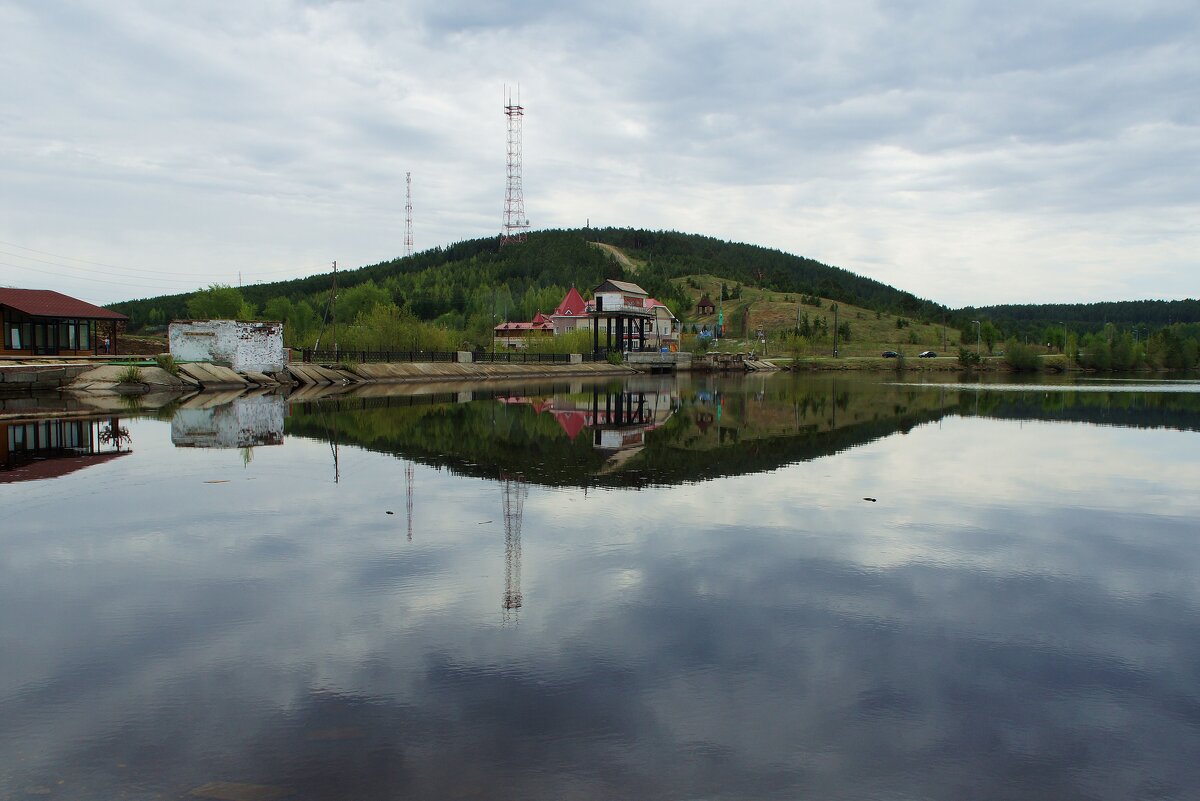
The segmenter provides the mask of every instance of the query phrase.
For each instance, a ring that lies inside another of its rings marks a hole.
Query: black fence
[[[480,363],[570,363],[571,358],[570,354],[546,353],[531,353],[519,350],[507,350],[492,353],[488,351],[477,352],[472,355],[473,361]]]
[[[302,362],[335,363],[344,361],[357,363],[380,362],[457,362],[457,354],[453,352],[421,351],[386,351],[364,350],[323,350],[303,349],[302,354]]]

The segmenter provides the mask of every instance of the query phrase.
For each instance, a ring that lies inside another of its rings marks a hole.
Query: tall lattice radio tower
[[[405,210],[406,214],[404,248],[405,257],[413,255],[413,231],[412,227],[413,219],[413,212],[411,186],[411,172],[406,172],[406,201]]]
[[[507,150],[507,178],[503,230],[500,241],[501,245],[525,242],[530,221],[525,217],[522,184],[522,134],[523,108],[520,104],[519,89],[516,103],[512,101],[511,91],[506,87],[504,112],[508,119]]]

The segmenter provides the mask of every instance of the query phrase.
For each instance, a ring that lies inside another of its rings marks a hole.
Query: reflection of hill
[[[352,399],[294,406],[287,422],[287,433],[340,442],[447,467],[466,474],[494,477],[503,472],[523,472],[530,481],[551,485],[635,486],[692,482],[719,476],[770,470],[794,461],[816,458],[910,428],[940,415],[941,395],[922,390],[855,381],[828,380],[799,382],[785,379],[754,384],[725,380],[708,389],[682,384],[677,389],[678,412],[655,415],[636,451],[614,460],[595,436],[581,436],[564,409],[578,410],[589,423],[607,418],[586,413],[591,393],[531,392],[515,404],[510,396],[456,404],[451,396],[362,400]]]
[[[520,471],[529,481],[546,485],[635,486],[696,482],[722,476],[769,471],[790,463],[826,456],[936,420],[947,414],[1031,420],[1058,420],[1110,425],[1200,430],[1200,395],[1042,391],[1017,392],[878,383],[860,378],[780,377],[769,379],[682,381],[656,389],[657,415],[650,424],[630,429],[637,446],[614,456],[596,433],[608,418],[590,413],[591,391],[559,387],[479,395],[466,402],[453,395],[353,399],[294,405],[286,426],[288,434],[332,440],[485,477]],[[612,404],[620,395],[620,384],[599,390],[601,408],[607,391]]]

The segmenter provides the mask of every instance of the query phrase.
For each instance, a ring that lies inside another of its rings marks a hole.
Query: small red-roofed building
[[[522,349],[527,348],[530,340],[539,337],[549,337],[555,335],[554,325],[549,316],[539,312],[535,316],[533,321],[527,322],[506,322],[495,326],[494,333],[496,344],[501,347],[512,349]]]

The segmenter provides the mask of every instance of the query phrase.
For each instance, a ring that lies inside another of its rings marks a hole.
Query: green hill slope
[[[790,329],[805,312],[799,301],[820,299],[827,317],[830,302],[839,303],[859,342],[934,346],[954,343],[941,332],[943,324],[965,337],[973,333],[972,320],[992,320],[1001,336],[1047,342],[1047,329],[1066,321],[1068,329],[1084,335],[1111,323],[1137,337],[1170,324],[1200,322],[1200,301],[1139,301],[1082,305],[1013,305],[952,310],[884,283],[810,259],[767,248],[678,232],[612,228],[532,231],[526,243],[501,248],[497,237],[471,240],[364,267],[339,272],[336,320],[343,326],[380,304],[391,307],[406,320],[433,323],[457,342],[486,342],[496,321],[531,319],[537,311],[550,311],[573,284],[585,293],[605,278],[634,280],[669,307],[686,325],[711,323],[695,314],[696,301],[705,290],[717,301],[722,283],[727,287],[726,326],[748,336],[762,324],[769,332]],[[333,274],[328,272],[300,279],[241,287],[241,311],[207,312],[201,316],[249,315],[286,321],[291,345],[310,343],[329,319]],[[109,307],[131,316],[132,330],[189,317],[188,301],[194,295],[176,294],[126,301]],[[1185,326],[1180,335],[1193,336],[1196,332]]]
[[[694,235],[626,229],[579,229],[532,232],[525,244],[500,248],[497,238],[471,240],[374,265],[338,272],[339,287],[343,292],[368,283],[383,289],[395,304],[409,308],[418,319],[434,320],[449,314],[467,317],[485,310],[490,318],[494,306],[487,297],[496,289],[499,314],[510,319],[528,319],[532,313],[554,305],[571,284],[585,291],[605,278],[632,278],[683,317],[693,299],[671,279],[707,273],[727,281],[782,292],[804,293],[867,307],[912,315],[942,313],[939,306],[882,283],[808,259],[773,250]],[[318,312],[324,307],[332,284],[331,272],[306,278],[242,287],[242,295],[261,315],[272,299],[285,298],[294,304],[304,302]],[[126,301],[110,307],[130,316],[134,327],[187,316],[187,293]]]

